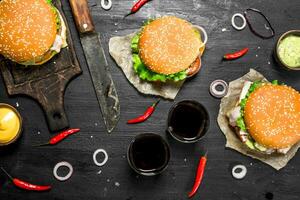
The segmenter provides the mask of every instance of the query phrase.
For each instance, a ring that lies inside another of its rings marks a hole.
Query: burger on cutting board
[[[286,85],[278,84],[278,81],[274,81],[270,83],[258,81],[254,82],[246,81],[244,85],[235,108],[234,108],[226,115],[228,116],[230,125],[234,128],[239,139],[249,148],[257,152],[268,154],[277,153],[286,154],[291,148],[294,145],[300,141],[300,95],[298,91]]]
[[[67,46],[66,39],[66,27],[63,19],[57,8],[53,7],[51,0],[0,0],[0,54],[6,58],[22,65],[40,65],[50,60],[55,55],[60,52],[61,49]]]

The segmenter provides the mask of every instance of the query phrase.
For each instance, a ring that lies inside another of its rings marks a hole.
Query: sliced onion
[[[101,0],[101,7],[105,10],[110,10],[112,7],[112,0]]]
[[[239,30],[239,31],[244,29],[245,28],[247,23],[246,22],[246,18],[240,13],[235,13],[232,17],[231,22],[232,26],[237,30]],[[241,26],[237,26],[235,22],[235,18],[238,17],[242,19],[243,23]]]
[[[246,176],[247,172],[247,168],[243,165],[237,165],[233,167],[232,170],[232,176],[236,179],[242,179]],[[238,169],[242,170],[240,172],[236,172],[237,168]]]
[[[210,91],[211,95],[217,98],[221,98],[225,96],[227,94],[228,90],[228,84],[223,80],[216,80],[212,82],[210,86]],[[216,89],[219,85],[220,86],[222,87],[222,91],[221,89],[220,91]]]
[[[198,29],[198,30],[202,32],[204,37],[202,46],[200,48],[205,45],[206,45],[206,44],[208,40],[208,35],[205,29],[201,26],[196,25],[192,25],[193,27]]]
[[[56,179],[60,181],[65,181],[67,180],[72,176],[73,172],[73,168],[71,164],[65,161],[64,161],[57,163],[54,168],[53,170],[53,174]],[[63,177],[58,175],[57,172],[60,167],[64,167],[63,166],[68,168],[69,170],[68,174],[67,175]]]
[[[105,165],[108,160],[108,156],[107,152],[103,149],[98,149],[94,152],[93,156],[93,160],[95,164],[96,165],[101,167],[101,166]],[[98,162],[96,157],[98,153],[102,153],[104,154],[104,158],[102,162],[100,163]]]

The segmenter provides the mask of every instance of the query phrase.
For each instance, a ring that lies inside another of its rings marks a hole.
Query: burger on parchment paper
[[[123,72],[130,83],[140,92],[144,94],[160,96],[167,99],[174,99],[178,93],[186,78],[197,73],[201,66],[201,59],[207,40],[207,35],[205,31],[202,27],[193,25],[185,20],[172,16],[164,16],[154,20],[150,20],[137,32],[124,36],[116,36],[109,39],[109,52]],[[203,34],[203,40],[201,39],[200,30]]]
[[[185,20],[172,16],[165,16],[154,20],[149,20],[135,36],[133,37],[131,45],[133,56],[133,66],[135,71],[142,80],[149,81],[159,81],[163,82],[170,81],[180,81],[186,79],[187,77],[195,75],[199,70],[201,66],[201,62],[200,57],[204,50],[207,36],[203,28],[193,25]],[[199,31],[204,32],[205,40],[203,43]]]
[[[277,80],[271,83],[259,81],[252,82],[250,81],[245,81],[239,100],[235,108],[232,109],[228,114],[230,125],[234,127],[241,141],[247,145],[250,149],[258,151],[262,153],[270,154],[276,152],[286,154],[294,144],[300,141],[300,93],[288,86],[279,84]]]
[[[66,27],[63,19],[57,8],[54,7],[51,0],[0,0],[0,54],[13,61],[22,65],[40,65],[48,61],[63,48],[67,46],[66,39]]]
[[[229,92],[222,100],[218,120],[220,127],[226,136],[227,140],[226,146],[233,148],[243,153],[261,160],[277,169],[282,168],[295,154],[300,145],[300,93],[292,88],[276,81],[269,82],[261,75],[257,72],[252,70],[243,77],[230,83],[229,88]],[[233,137],[238,138],[239,142],[235,139]]]

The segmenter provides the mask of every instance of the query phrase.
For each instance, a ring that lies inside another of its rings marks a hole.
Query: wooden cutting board
[[[69,28],[63,12],[60,0],[54,0],[53,3],[60,12],[67,26],[67,39],[68,47],[65,48],[48,62],[40,66],[31,66],[25,67],[5,59],[0,62],[0,69],[9,95],[26,95],[36,100],[42,107],[44,111],[50,131],[54,132],[63,129],[68,128],[69,124],[64,108],[64,94],[67,84],[78,75],[82,73],[82,71],[79,65],[72,41]]]

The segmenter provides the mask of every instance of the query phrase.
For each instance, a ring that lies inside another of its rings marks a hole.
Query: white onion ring
[[[93,160],[95,164],[96,165],[100,167],[104,165],[105,165],[108,160],[108,156],[107,152],[103,149],[98,149],[94,152],[93,156]],[[103,153],[105,157],[104,158],[102,162],[100,163],[97,161],[96,157],[98,153]]]
[[[247,172],[247,168],[243,165],[237,165],[233,167],[232,170],[232,176],[236,179],[242,179],[246,176]],[[234,171],[238,169],[241,169],[241,172],[238,173]]]
[[[73,173],[73,168],[71,164],[65,161],[63,161],[58,163],[57,163],[54,168],[53,170],[53,174],[56,179],[60,181],[65,181],[71,177]],[[57,170],[61,167],[63,167],[63,166],[68,168],[69,169],[69,173],[65,176],[64,177],[60,176],[57,174]]]
[[[246,26],[246,20],[244,16],[240,13],[236,13],[232,16],[231,22],[232,26],[237,30],[239,30],[239,31],[244,29]],[[241,26],[237,26],[235,22],[235,18],[237,17],[240,17],[242,19],[243,23]]]
[[[196,25],[192,25],[193,27],[198,29],[199,30],[203,33],[204,39],[201,47],[200,48],[206,44],[208,40],[208,36],[207,33],[203,27]]]
[[[211,95],[217,98],[221,98],[225,96],[227,94],[228,90],[228,84],[223,80],[216,80],[212,82],[210,86],[210,91]],[[222,86],[223,89],[220,91],[215,88],[218,86]]]
[[[110,10],[112,6],[112,0],[101,0],[101,7],[105,10]]]

